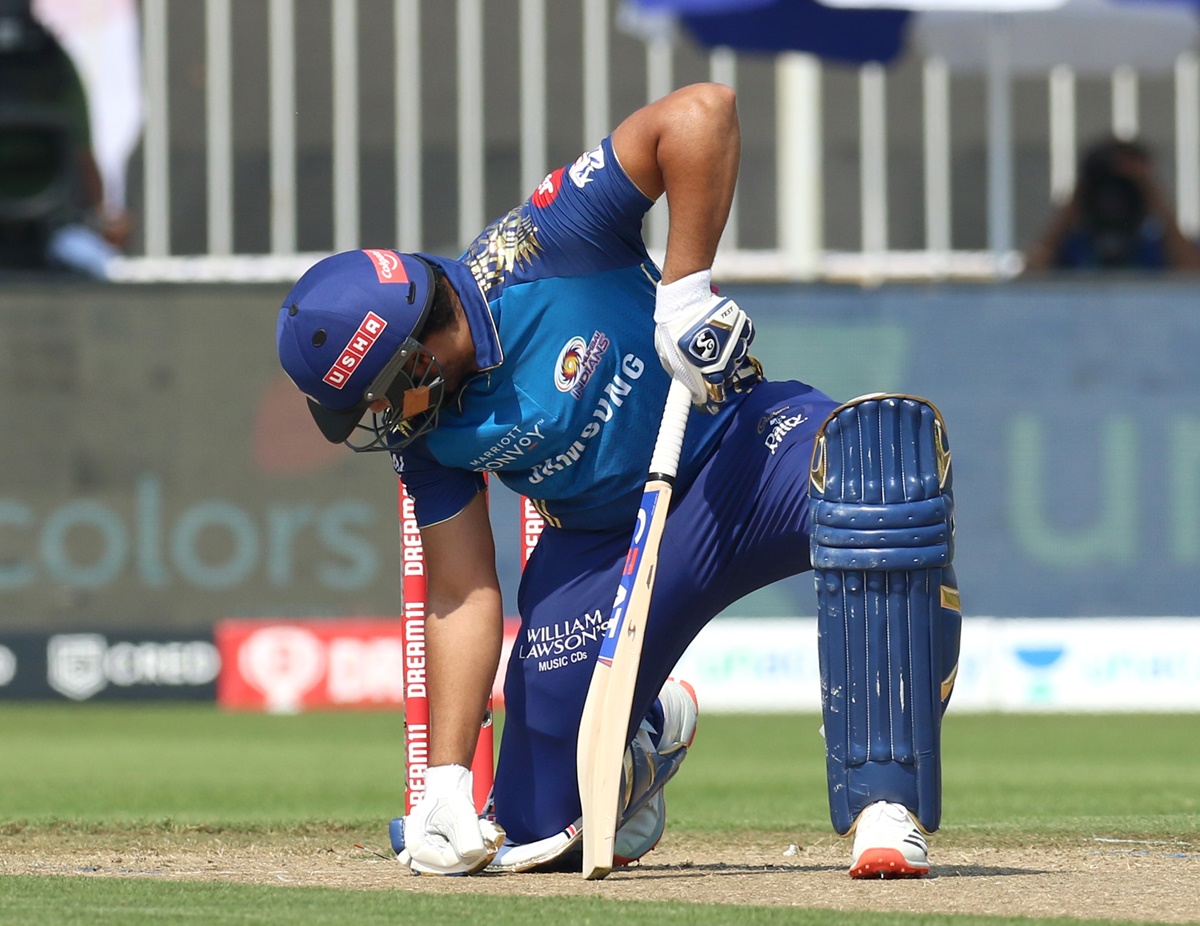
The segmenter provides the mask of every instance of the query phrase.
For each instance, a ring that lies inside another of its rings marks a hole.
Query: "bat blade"
[[[602,879],[611,872],[620,804],[621,772],[646,623],[657,569],[658,553],[691,406],[690,391],[678,380],[671,382],[629,551],[626,559],[605,636],[595,666],[581,720],[577,748],[577,773],[583,819],[583,875],[590,880]]]
[[[581,721],[577,755],[578,780],[583,814],[583,876],[590,881],[607,877],[613,866],[615,836],[620,808],[620,785],[632,702],[639,667],[645,626],[653,589],[659,547],[672,492],[671,482],[655,480],[646,484],[632,542],[622,574],[609,624],[594,670]]]

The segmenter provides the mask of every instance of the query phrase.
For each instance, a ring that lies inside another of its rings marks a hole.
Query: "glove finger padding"
[[[728,361],[723,365],[718,361],[710,366],[719,368],[703,373],[708,393],[708,404],[719,404],[725,401],[729,392],[749,391],[762,377],[761,366],[756,359],[749,355],[749,345],[753,342],[755,331],[751,318],[742,313],[744,323],[727,345]]]

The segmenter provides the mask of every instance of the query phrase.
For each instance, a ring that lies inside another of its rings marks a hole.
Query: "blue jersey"
[[[1062,269],[1093,270],[1107,266],[1116,269],[1143,270],[1160,270],[1168,268],[1168,262],[1162,226],[1154,220],[1146,220],[1133,234],[1118,236],[1121,256],[1115,261],[1106,261],[1102,256],[1095,236],[1086,230],[1079,229],[1073,230],[1062,243],[1056,256],[1056,266]]]
[[[454,517],[480,489],[484,473],[494,473],[507,487],[530,498],[551,526],[582,530],[609,529],[631,523],[636,514],[670,383],[653,346],[653,312],[659,271],[648,256],[641,234],[642,219],[652,203],[630,180],[614,156],[611,139],[569,165],[550,174],[526,202],[489,226],[457,262],[423,254],[444,269],[462,300],[481,372],[466,383],[453,405],[442,409],[437,429],[392,456],[414,502],[417,521],[423,527]],[[717,415],[693,413],[687,430],[677,478],[685,486],[707,458],[742,397],[735,394]]]

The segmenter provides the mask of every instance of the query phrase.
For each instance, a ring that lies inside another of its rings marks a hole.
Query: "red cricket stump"
[[[424,792],[426,770],[428,766],[430,725],[426,670],[425,623],[427,601],[426,568],[420,534],[413,509],[413,504],[401,480],[399,486],[399,505],[402,557],[402,603],[401,644],[404,655],[403,695],[405,716],[405,755],[406,787],[405,814],[409,813]],[[480,814],[488,811],[494,778],[494,740],[492,718],[492,701],[489,695],[486,716],[482,722],[472,765],[475,805]]]
[[[405,715],[406,814],[423,793],[429,746],[429,710],[426,681],[425,622],[427,598],[426,569],[420,535],[411,501],[401,479],[399,483],[399,506],[403,573],[401,642],[404,654],[403,692]],[[476,807],[481,814],[488,812],[494,779],[494,748],[493,703],[489,696],[486,716],[482,723],[472,766]],[[521,549],[520,565],[523,570],[546,524],[529,498],[521,495],[519,525]]]

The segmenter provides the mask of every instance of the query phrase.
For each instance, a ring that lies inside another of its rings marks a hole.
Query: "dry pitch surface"
[[[602,897],[611,899],[743,904],[925,913],[1056,917],[1177,923],[1200,922],[1200,843],[1170,841],[1117,842],[1072,838],[1034,848],[932,845],[933,876],[921,880],[856,882],[847,878],[849,844],[830,835],[798,845],[756,834],[724,837],[669,836],[639,867],[618,871],[602,882],[584,882],[578,874],[485,875],[472,878],[416,877],[371,851],[385,849],[353,833],[312,831],[302,834],[266,835],[190,832],[123,834],[80,834],[25,831],[7,833],[0,859],[0,874],[50,874],[89,877],[125,877],[440,893]]]

